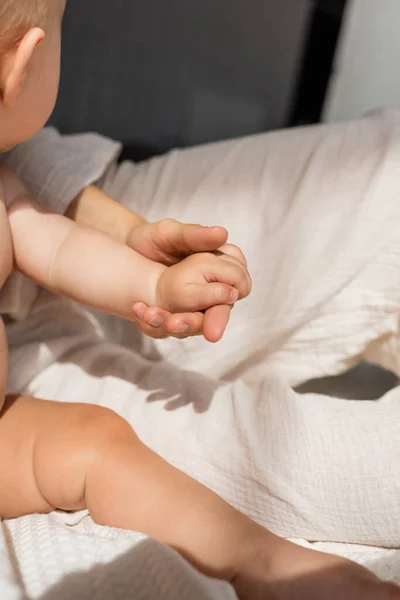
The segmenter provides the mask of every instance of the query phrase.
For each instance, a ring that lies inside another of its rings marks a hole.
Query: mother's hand
[[[217,250],[227,242],[228,232],[224,227],[208,227],[195,224],[185,224],[173,219],[166,219],[155,223],[144,223],[139,226],[134,226],[127,237],[126,243],[137,252],[149,259],[167,266],[173,265],[192,254],[200,252],[212,252]]]

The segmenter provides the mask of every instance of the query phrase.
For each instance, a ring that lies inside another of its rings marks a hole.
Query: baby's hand
[[[142,332],[154,338],[163,338],[171,336],[181,338],[198,335],[203,335],[209,342],[217,342],[222,338],[229,319],[230,313],[235,297],[239,299],[248,295],[251,288],[251,280],[247,270],[247,261],[238,247],[226,244],[217,254],[200,254],[192,256],[166,271],[160,281],[158,293],[170,295],[165,302],[160,296],[163,306],[169,306],[168,310],[158,307],[149,307],[141,303],[134,304],[133,315]],[[178,294],[178,301],[173,299]],[[209,308],[204,313],[199,311]],[[179,311],[179,306],[185,307]],[[168,291],[164,291],[167,285]]]
[[[217,305],[234,305],[238,300],[248,296],[251,290],[251,279],[244,265],[233,256],[221,252],[217,253],[201,253],[190,256],[179,263],[168,268],[161,275],[156,286],[156,305],[173,313],[201,311]]]
[[[222,227],[205,227],[198,225],[182,223],[173,219],[168,219],[155,223],[148,223],[135,227],[128,236],[126,243],[137,252],[154,261],[170,266],[180,262],[185,258],[190,255],[202,252],[214,252],[223,246],[223,252],[234,257],[247,267],[246,259],[240,249],[226,243],[228,232]],[[204,312],[172,313],[159,307],[150,307],[142,303],[136,303],[133,308],[133,317],[140,330],[146,335],[159,339],[173,336],[180,339],[193,336],[202,335],[210,342],[216,342],[221,339],[229,320],[231,305],[217,305]]]

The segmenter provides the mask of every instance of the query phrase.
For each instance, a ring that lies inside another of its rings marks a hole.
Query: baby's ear
[[[24,80],[35,50],[42,41],[45,35],[42,29],[38,28],[33,28],[26,33],[13,50],[6,53],[0,63],[0,80],[1,98],[3,103],[6,107],[10,107],[14,105],[22,88]]]

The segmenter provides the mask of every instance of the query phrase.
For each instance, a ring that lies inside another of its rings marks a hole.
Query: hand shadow
[[[146,403],[163,402],[165,411],[174,411],[191,405],[196,413],[202,414],[208,411],[218,389],[226,384],[220,381],[209,378],[199,373],[179,368],[169,363],[164,359],[157,361],[146,358],[137,352],[124,346],[100,341],[94,343],[87,343],[78,348],[74,348],[57,361],[61,364],[73,363],[80,367],[89,375],[100,379],[109,376],[124,380],[140,392],[146,392]]]

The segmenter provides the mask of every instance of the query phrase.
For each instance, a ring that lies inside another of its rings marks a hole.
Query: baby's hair
[[[48,19],[50,8],[55,0],[0,0],[0,51],[3,52],[8,50],[20,41],[24,35],[30,28],[38,26],[43,27]]]

